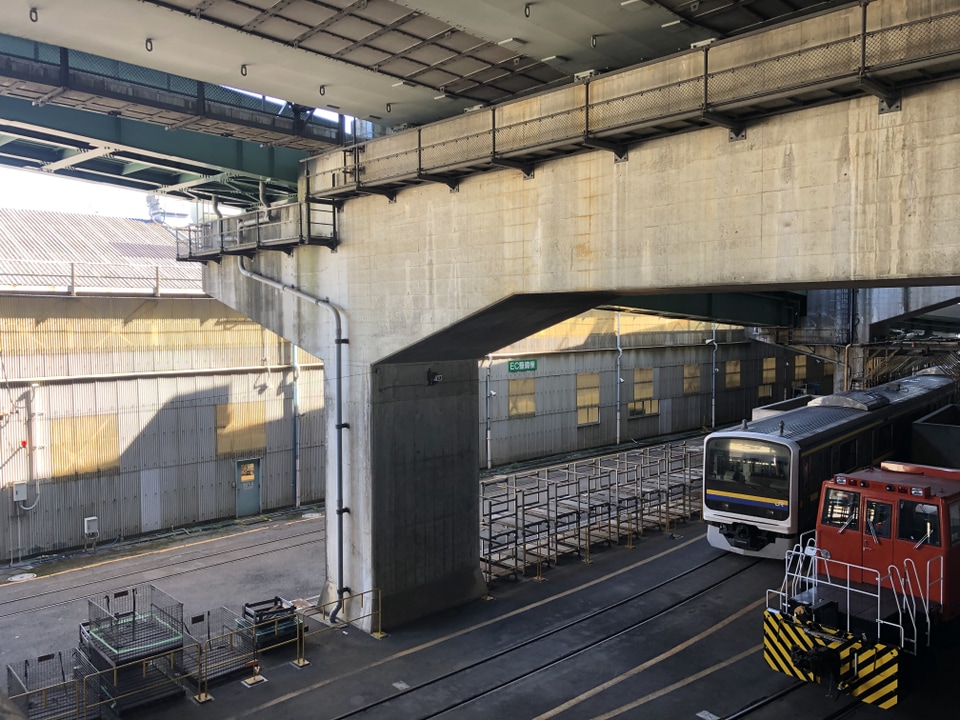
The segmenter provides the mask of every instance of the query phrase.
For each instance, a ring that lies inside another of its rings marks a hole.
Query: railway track
[[[478,707],[500,693],[526,682],[533,682],[587,660],[588,654],[620,641],[628,641],[665,617],[691,612],[691,606],[758,565],[761,561],[726,555],[717,556],[634,593],[512,644],[493,654],[473,660],[455,669],[406,688],[395,694],[337,716],[336,720],[351,718],[419,718],[423,720],[442,717],[459,717],[469,710],[484,711]],[[515,668],[504,678],[501,668]],[[569,642],[571,636],[584,637],[580,641]],[[431,708],[429,712],[416,711],[424,707]],[[438,697],[450,698],[443,702],[437,702]]]
[[[207,538],[191,545],[178,546],[164,551],[164,564],[156,566],[142,566],[98,576],[88,580],[79,580],[86,576],[77,571],[78,582],[62,587],[39,589],[45,580],[72,570],[4,586],[6,596],[14,587],[25,594],[0,600],[0,620],[65,605],[101,592],[116,589],[117,585],[148,574],[151,583],[196,572],[200,572],[313,544],[325,542],[325,530],[322,524],[316,530],[301,530],[249,546],[235,547],[212,551],[207,550],[210,541],[219,538]],[[61,597],[38,605],[37,598],[56,598]],[[137,560],[138,556],[127,556],[116,560]],[[143,558],[159,552],[153,551],[139,556]],[[129,563],[125,562],[117,566],[129,567]],[[30,607],[16,608],[28,602]],[[174,557],[168,553],[178,553]]]

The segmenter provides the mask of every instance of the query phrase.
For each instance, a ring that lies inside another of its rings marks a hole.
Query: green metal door
[[[236,471],[236,516],[240,517],[258,514],[261,509],[260,458],[237,460]]]

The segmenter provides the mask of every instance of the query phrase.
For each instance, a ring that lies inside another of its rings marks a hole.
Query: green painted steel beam
[[[213,136],[184,129],[167,131],[158,125],[112,116],[47,105],[37,107],[26,101],[0,96],[0,122],[46,130],[74,139],[131,150],[138,153],[201,166],[220,172],[235,172],[266,180],[280,181],[296,189],[300,162],[307,154],[286,148],[262,147],[255,143],[224,137]]]
[[[703,293],[648,296],[622,296],[604,306],[610,309],[625,309],[652,314],[705,320],[737,325],[758,326],[791,327],[795,325],[797,314],[805,302],[803,297],[793,293]]]

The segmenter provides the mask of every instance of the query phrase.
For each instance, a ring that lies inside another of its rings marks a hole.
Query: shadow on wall
[[[323,412],[317,399],[298,418],[300,443],[295,453],[292,370],[287,367],[216,376],[134,377],[99,383],[54,384],[31,388],[12,398],[17,410],[7,420],[1,465],[6,480],[4,510],[0,516],[0,546],[11,563],[43,553],[112,542],[125,538],[207,522],[248,516],[297,503],[296,468],[300,467],[300,502],[307,503],[323,500]],[[204,387],[188,393],[176,392],[185,384]],[[322,387],[322,371],[311,381]],[[82,412],[79,408],[98,408],[99,412]],[[29,441],[13,440],[20,433]]]

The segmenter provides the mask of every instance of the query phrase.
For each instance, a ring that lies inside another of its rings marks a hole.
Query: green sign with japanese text
[[[537,371],[537,359],[525,359],[523,360],[512,360],[508,361],[508,372],[514,372]]]

